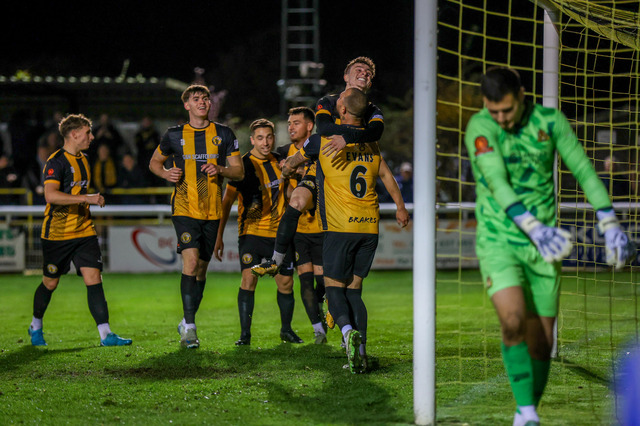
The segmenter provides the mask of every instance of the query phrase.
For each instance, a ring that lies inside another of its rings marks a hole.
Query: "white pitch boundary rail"
[[[122,219],[129,219],[157,217],[158,222],[171,217],[171,205],[145,205],[109,205],[102,208],[95,206],[91,206],[91,213],[92,217],[116,217]],[[10,205],[8,206],[0,206],[0,223],[4,217],[4,222],[9,223],[15,219],[31,216],[38,217],[44,217],[45,205],[27,206]],[[396,207],[394,203],[380,203],[380,212],[382,216],[395,215]],[[230,216],[237,216],[237,205],[233,205]],[[409,212],[413,212],[413,204],[407,202],[406,207]]]
[[[445,213],[463,211],[474,211],[476,206],[475,202],[462,202],[460,203],[449,203],[436,206],[437,213]],[[578,210],[585,210],[593,209],[589,203],[582,202],[572,203],[566,202],[564,203],[560,203],[559,207],[559,211],[563,213]],[[624,202],[613,202],[612,206],[616,212],[621,213],[636,209],[640,209],[640,203]]]
[[[112,205],[101,208],[95,206],[91,207],[91,213],[93,217],[109,216],[127,219],[127,218],[156,217],[160,220],[171,217],[171,205]],[[10,206],[0,206],[0,219],[4,218],[4,222],[9,222],[16,218],[20,218],[28,216],[43,217],[45,205],[31,206]],[[459,203],[448,203],[435,206],[436,214],[464,211],[474,212],[476,206],[475,202],[463,202]],[[560,203],[559,212],[564,213],[576,210],[593,209],[589,203]],[[631,210],[640,209],[640,203],[622,202],[613,202],[613,208],[622,215]],[[380,212],[382,216],[394,215],[396,211],[395,203],[380,203]],[[407,203],[406,207],[409,212],[413,212],[414,207],[413,203]],[[237,215],[237,206],[233,205],[231,212],[231,216]]]

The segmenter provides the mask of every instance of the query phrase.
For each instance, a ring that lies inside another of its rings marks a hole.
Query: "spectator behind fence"
[[[37,147],[46,147],[49,152],[52,153],[56,151],[62,147],[64,142],[57,128],[55,129],[48,129],[42,134],[38,140]]]
[[[407,162],[403,162],[400,167],[399,174],[396,178],[404,203],[413,203],[413,169],[411,163]]]
[[[98,149],[101,145],[107,145],[111,155],[114,159],[120,155],[120,151],[124,148],[124,142],[120,134],[110,119],[109,114],[103,113],[100,117],[98,125],[94,128],[93,133],[95,137],[95,141],[90,146],[88,150],[86,151],[89,157],[89,161],[94,164],[98,157],[96,154]]]
[[[63,118],[62,112],[56,111],[52,115],[44,124],[44,130],[38,138],[34,165],[27,172],[27,183],[33,194],[33,204],[37,205],[46,204],[44,196],[44,178],[42,172],[46,162],[51,155],[63,147],[64,141],[59,131],[58,125]]]
[[[125,153],[123,157],[117,173],[117,186],[124,189],[137,188],[145,188],[147,185],[147,180],[141,168],[137,166],[135,159],[131,153]],[[149,202],[149,196],[141,195],[121,195],[118,201],[122,204],[144,204]]]
[[[60,137],[61,142],[60,147],[62,147],[64,141],[59,133],[58,127],[60,123],[64,117],[63,113],[59,111],[55,111],[50,118],[46,119],[44,123],[44,130],[42,133],[43,136],[48,133],[51,132],[57,133],[55,134]]]
[[[114,159],[111,154],[109,146],[104,143],[97,148],[97,158],[94,163],[92,171],[92,181],[97,191],[103,194],[109,189],[114,187],[117,183],[117,173]]]
[[[46,204],[44,196],[44,177],[42,172],[48,159],[53,153],[59,149],[52,150],[50,145],[40,145],[37,149],[37,153],[36,158],[37,166],[32,168],[28,174],[29,185],[33,193],[33,204]]]
[[[38,145],[34,159],[29,168],[23,172],[22,185],[26,186],[32,193],[33,197],[32,202],[37,205],[40,204],[45,204],[44,193],[44,179],[42,173],[44,166],[50,155],[54,152],[47,145]]]
[[[393,201],[392,197],[391,196],[388,192],[384,185],[384,184],[380,178],[377,178],[375,189],[378,196],[378,199],[379,203],[392,203]]]
[[[7,189],[18,188],[21,186],[18,179],[18,175],[15,170],[10,164],[9,158],[4,155],[0,155],[0,188]],[[2,194],[0,198],[1,202],[0,204],[11,205],[17,205],[21,203],[18,195]]]
[[[143,168],[146,179],[153,186],[165,186],[166,182],[153,174],[146,166],[149,163],[155,150],[160,142],[160,134],[155,127],[151,117],[145,116],[141,121],[140,128],[135,135],[135,144],[137,151],[137,164],[141,165],[145,165]]]
[[[613,197],[629,197],[630,193],[629,189],[629,181],[619,173],[622,172],[622,168],[621,164],[615,156],[611,155],[604,158],[604,170],[599,175],[605,187]]]
[[[18,110],[11,117],[8,125],[8,129],[11,139],[11,158],[21,186],[26,186],[27,182],[23,182],[29,170],[32,170],[35,165],[36,152],[38,132],[36,127],[30,124],[29,115],[26,110]]]

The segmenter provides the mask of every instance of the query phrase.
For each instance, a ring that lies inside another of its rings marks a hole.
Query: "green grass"
[[[635,336],[638,321],[637,308],[638,295],[637,280],[629,273],[596,272],[564,273],[560,303],[558,357],[553,360],[549,381],[539,411],[543,424],[566,425],[607,425],[612,423],[615,404],[612,381],[613,366],[618,362],[620,351]],[[439,422],[448,423],[468,422],[472,424],[511,424],[514,406],[500,354],[500,330],[492,305],[486,296],[482,296],[481,278],[478,271],[438,272],[437,325],[437,415]]]
[[[412,272],[373,272],[365,282],[364,298],[369,311],[369,353],[375,363],[371,374],[354,376],[342,368],[346,361],[337,330],[329,331],[329,346],[280,344],[275,284],[269,278],[259,281],[252,331],[252,347],[236,348],[233,343],[240,336],[236,300],[240,274],[211,273],[198,316],[200,350],[180,350],[176,328],[181,316],[178,274],[104,274],[112,330],[135,341],[131,347],[102,348],[86,303],[86,291],[79,277],[66,275],[55,293],[44,320],[47,348],[31,348],[26,330],[31,319],[32,296],[40,278],[5,274],[0,281],[0,423],[81,424],[404,424],[413,423],[412,340]],[[514,405],[501,361],[497,320],[474,271],[459,273],[439,273],[437,304],[437,415],[439,424],[511,424]],[[616,348],[633,324],[634,308],[628,305],[636,288],[631,282],[607,289],[605,277],[584,280],[568,279],[566,311],[562,316],[560,358],[553,363],[552,376],[539,411],[544,422],[558,425],[610,424],[612,400],[608,382]],[[314,336],[297,293],[293,328],[309,343]]]

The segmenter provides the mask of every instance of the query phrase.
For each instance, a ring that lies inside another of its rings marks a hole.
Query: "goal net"
[[[438,137],[437,152],[438,246],[437,387],[438,420],[478,419],[478,413],[487,411],[485,422],[495,420],[508,421],[513,414],[514,404],[501,360],[498,320],[482,285],[473,248],[474,226],[473,204],[475,187],[464,142],[464,130],[469,117],[482,107],[479,84],[481,74],[489,67],[499,65],[515,68],[520,74],[529,98],[538,103],[543,103],[543,81],[546,73],[557,73],[558,107],[565,113],[611,195],[622,224],[633,240],[638,241],[638,187],[640,80],[640,7],[637,1],[527,1],[452,0],[440,3],[438,26]],[[563,264],[557,355],[552,366],[551,378],[539,410],[544,415],[545,409],[576,416],[587,413],[594,424],[610,424],[617,405],[611,390],[615,388],[615,372],[628,347],[638,341],[638,266],[615,272],[604,263],[604,241],[595,230],[594,213],[572,175],[560,158],[557,167],[559,225],[571,231],[576,245],[570,256]],[[559,66],[557,70],[544,70],[544,11],[549,10],[558,35]]]

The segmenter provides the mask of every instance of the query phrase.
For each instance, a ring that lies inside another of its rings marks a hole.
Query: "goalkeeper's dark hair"
[[[347,65],[344,71],[345,76],[349,71],[352,66],[358,63],[361,63],[367,65],[371,70],[372,74],[371,78],[375,77],[376,72],[376,68],[374,63],[369,57],[361,56],[350,61]]]
[[[520,77],[517,71],[513,69],[505,67],[490,67],[482,77],[481,82],[481,92],[490,102],[500,102],[506,95],[510,93],[516,98],[520,92],[522,86]]]
[[[250,124],[250,133],[252,137],[256,129],[261,128],[270,128],[274,133],[275,135],[275,127],[274,123],[266,119],[262,118],[254,121]]]
[[[91,127],[92,125],[91,120],[82,114],[70,114],[61,120],[58,126],[59,131],[63,138],[65,138],[69,135],[71,131],[79,129],[85,126]]]
[[[307,120],[315,124],[315,115],[312,109],[308,107],[302,106],[298,106],[300,107],[294,107],[290,109],[289,108],[288,114],[289,116],[293,115],[302,114],[306,120]]]
[[[191,85],[185,89],[181,96],[181,99],[183,103],[189,102],[188,101],[192,94],[200,93],[205,95],[208,97],[212,96],[211,95],[209,90],[206,86],[200,85]]]

